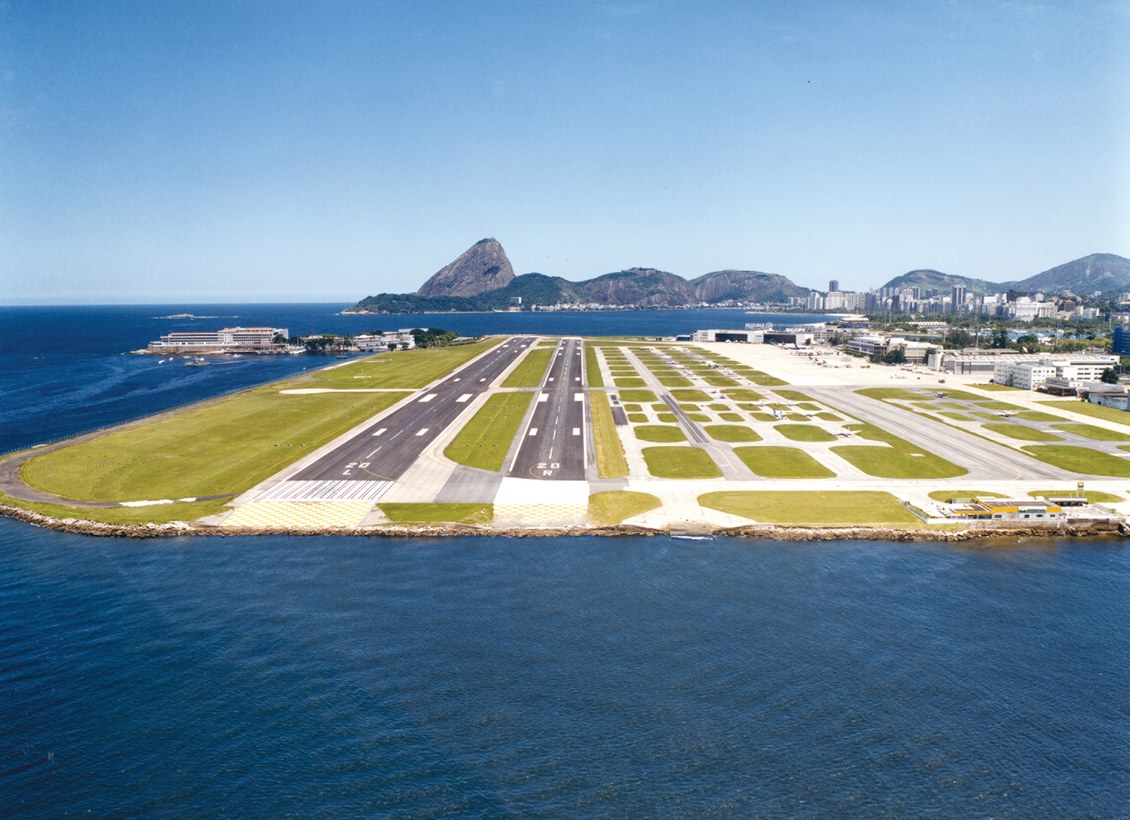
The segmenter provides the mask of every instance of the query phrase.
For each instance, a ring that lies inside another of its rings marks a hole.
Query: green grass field
[[[770,491],[722,491],[704,494],[698,498],[702,506],[762,523],[804,525],[872,525],[895,526],[920,525],[921,521],[901,505],[896,497],[888,493],[869,491],[792,492]]]
[[[1077,400],[1068,400],[1064,401],[1040,401],[1036,403],[1051,407],[1114,422],[1125,425],[1130,425],[1130,413],[1112,408]]]
[[[590,411],[592,422],[594,445],[598,474],[602,478],[618,478],[627,477],[629,470],[621,441],[617,432],[607,395],[597,390],[589,394]]]
[[[587,383],[591,387],[601,388],[605,386],[603,376],[600,369],[595,348],[587,344],[585,346],[585,366]]]
[[[750,402],[756,402],[764,400],[762,395],[754,390],[746,388],[737,388],[735,389],[728,389],[723,391],[726,396],[733,401]]]
[[[999,498],[1004,497],[1001,493],[972,489],[968,490],[943,490],[933,491],[928,494],[931,499],[945,503],[953,503],[955,499],[968,499],[980,496],[987,497],[994,497]]]
[[[678,426],[672,425],[641,425],[633,428],[633,432],[637,438],[643,441],[658,443],[673,443],[686,441],[686,436]]]
[[[630,389],[619,391],[620,400],[623,402],[646,403],[652,403],[656,402],[656,396],[651,390]]]
[[[589,498],[588,516],[593,523],[604,526],[618,525],[627,519],[659,507],[663,504],[656,496],[646,493],[630,491],[608,491],[593,494]]]
[[[536,388],[541,385],[547,368],[556,351],[556,347],[539,347],[531,350],[507,377],[502,386],[508,388]]]
[[[818,426],[809,424],[776,424],[775,429],[790,440],[802,442],[826,442],[836,440],[836,436]]]
[[[734,448],[734,452],[757,475],[768,478],[824,478],[833,477],[835,473],[818,462],[807,453],[798,448],[777,446],[749,446]]]
[[[1039,411],[1024,410],[1014,414],[1014,418],[1031,421],[1056,422],[1065,420],[1062,417]]]
[[[0,503],[36,512],[59,519],[72,518],[114,524],[141,524],[148,523],[161,524],[177,521],[188,522],[224,511],[228,499],[135,507],[114,507],[102,508],[80,507],[22,501],[0,494]]]
[[[951,463],[871,424],[851,425],[860,437],[868,440],[884,442],[891,446],[885,448],[862,445],[845,445],[833,446],[831,450],[867,474],[887,478],[947,478],[966,474],[967,470]]]
[[[406,389],[419,389],[503,342],[498,338],[490,338],[479,342],[442,348],[431,348],[392,352],[349,362],[341,366],[318,371],[303,379],[297,379],[289,386],[302,387],[381,389],[389,388]]]
[[[241,493],[409,394],[401,392],[280,395],[277,384],[252,390],[133,427],[121,428],[100,437],[33,457],[22,467],[21,478],[32,487],[70,499],[96,501],[147,500]]]
[[[718,441],[729,442],[755,442],[761,440],[761,436],[747,426],[732,424],[718,424],[706,426],[702,429],[712,438]]]
[[[1130,477],[1130,461],[1119,457],[1086,447],[1063,445],[1028,445],[1021,448],[1040,461],[1080,474],[1119,477]]]
[[[516,392],[511,393],[498,393],[489,397],[484,405],[460,431],[445,450],[445,456],[459,464],[490,471],[501,470],[506,455],[532,399],[533,392]]]
[[[1130,441],[1130,434],[1093,425],[1082,423],[1063,422],[1052,424],[1054,428],[1064,432],[1070,433],[1094,440],[1099,441],[1125,442]]]
[[[926,398],[922,392],[910,389],[898,387],[891,387],[889,388],[866,388],[855,390],[857,394],[884,401],[889,400],[914,401]]]
[[[980,390],[992,392],[999,391],[1013,391],[1021,389],[1005,385],[1001,385],[993,383],[985,383],[983,384],[972,384],[970,386]]]
[[[657,478],[683,479],[704,479],[721,477],[722,473],[706,451],[698,447],[675,445],[643,448],[642,452],[650,473]]]
[[[773,390],[774,393],[787,400],[797,402],[811,402],[814,400],[806,394],[798,391],[786,389]]]
[[[1089,503],[1095,504],[1110,503],[1118,503],[1126,500],[1118,495],[1101,491],[1089,490],[1084,490],[1083,495]],[[1028,496],[1035,498],[1045,498],[1052,497],[1059,498],[1068,496],[1073,497],[1077,495],[1077,488],[1072,488],[1029,491]]]
[[[710,401],[710,396],[705,392],[699,389],[677,389],[671,391],[671,396],[681,403],[689,403],[698,402],[705,403]]]
[[[1008,423],[988,423],[981,425],[987,430],[1013,439],[1040,442],[1063,441],[1062,437],[1045,431],[1024,425]]]
[[[474,503],[382,503],[377,506],[389,519],[392,523],[407,525],[457,523],[472,525],[487,525],[493,520],[493,505]]]

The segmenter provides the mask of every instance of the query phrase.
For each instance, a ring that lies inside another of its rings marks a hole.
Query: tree
[[[999,325],[993,329],[990,346],[991,348],[1000,349],[1004,349],[1009,347],[1009,337],[1007,329],[1003,326]]]
[[[882,361],[887,364],[897,365],[906,363],[906,358],[904,350],[901,348],[893,348],[884,355],[882,357]]]
[[[1107,368],[1101,373],[1100,379],[1103,383],[1112,384],[1118,384],[1118,373],[1112,368]]]

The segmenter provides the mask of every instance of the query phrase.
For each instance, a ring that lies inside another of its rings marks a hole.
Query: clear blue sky
[[[349,302],[380,291],[410,291],[479,238],[497,236],[519,272],[537,271],[576,280],[635,265],[660,267],[689,278],[726,267],[778,272],[806,286],[866,289],[917,266],[997,280],[1022,278],[1094,251],[1130,255],[1130,8],[1128,2],[618,2],[152,2],[0,1],[0,303],[337,300]]]

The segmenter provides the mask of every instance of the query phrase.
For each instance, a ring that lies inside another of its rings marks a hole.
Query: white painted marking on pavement
[[[374,437],[380,436],[386,432],[387,432],[387,428],[381,428],[372,434],[373,438]]]
[[[469,394],[463,394],[457,399],[457,403],[464,403],[470,399],[473,395],[468,393]]]
[[[581,429],[577,427],[574,427],[572,433],[575,436],[579,436],[581,433]]]
[[[584,398],[584,394],[582,393],[576,393],[574,397],[574,401],[583,402]]]
[[[549,397],[549,393],[543,393],[539,395],[538,400],[539,404],[547,401]]]
[[[429,428],[421,428],[415,435],[418,437],[425,435],[428,431]]]
[[[530,428],[528,434],[528,436],[536,436],[537,432],[538,432],[538,428]]]
[[[436,398],[436,394],[432,393],[434,394],[429,394],[419,400],[419,403],[426,403],[430,402]]]

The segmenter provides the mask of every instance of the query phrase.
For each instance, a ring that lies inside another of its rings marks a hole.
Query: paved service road
[[[529,347],[533,340],[528,337],[514,337],[459,370],[380,421],[354,436],[291,477],[290,481],[392,481],[401,476],[421,454],[466,407],[468,402],[489,389],[502,372]]]
[[[583,480],[585,476],[585,390],[582,374],[582,347],[579,339],[564,339],[558,346],[542,390],[537,396],[534,410],[508,474],[513,477],[559,480]]]

